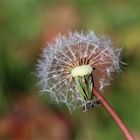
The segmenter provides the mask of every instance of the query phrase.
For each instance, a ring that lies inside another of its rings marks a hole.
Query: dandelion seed
[[[93,96],[92,91],[93,86],[102,93],[105,86],[109,85],[113,75],[120,70],[120,60],[119,58],[121,49],[117,49],[112,47],[111,41],[107,37],[103,37],[99,38],[90,30],[87,34],[79,33],[75,32],[71,33],[67,36],[63,36],[59,35],[54,43],[48,45],[43,49],[42,58],[38,62],[37,66],[38,76],[40,80],[39,85],[42,92],[49,94],[52,100],[58,103],[65,103],[69,110],[72,111],[79,107],[83,107],[85,111],[99,103],[97,99]]]

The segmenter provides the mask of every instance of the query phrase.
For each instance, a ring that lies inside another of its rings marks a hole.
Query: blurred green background
[[[62,124],[72,124],[65,126],[69,128],[66,137],[61,136],[61,139],[90,140],[123,140],[123,136],[117,126],[103,108],[97,108],[84,113],[82,111],[77,111],[70,115],[68,112],[56,109],[56,107],[47,104],[47,99],[44,99],[44,96],[38,96],[36,84],[37,80],[34,73],[37,60],[45,41],[50,41],[54,39],[58,32],[65,33],[69,30],[73,31],[75,30],[80,31],[81,29],[84,31],[91,29],[99,36],[106,34],[111,38],[116,46],[123,47],[123,51],[122,60],[128,64],[122,68],[122,72],[112,84],[113,85],[105,90],[105,96],[120,115],[132,132],[136,138],[138,140],[140,139],[140,1],[138,0],[69,0],[0,0],[0,132],[0,139],[39,139],[53,139],[53,134],[48,138],[39,131],[44,131],[38,126],[35,132],[32,127],[28,131],[28,124],[34,125],[37,121],[31,122],[35,115],[31,115],[26,118],[25,115],[29,114],[37,108],[38,110],[44,109],[46,113],[45,113],[44,117],[37,117],[41,121],[51,115],[50,110],[53,110],[53,116],[59,116],[62,122],[68,122]],[[59,124],[60,120],[54,117],[51,121],[56,123],[52,125],[47,123],[47,129],[43,125],[43,129],[50,132],[50,129]],[[62,128],[58,126],[58,129],[52,129],[51,131],[57,131]],[[20,135],[17,136],[16,132],[18,132],[20,127]],[[11,131],[11,128],[14,129],[13,125],[18,129]],[[36,102],[34,106],[34,100],[38,100]],[[27,135],[28,132],[33,133]],[[46,111],[47,108],[50,111]],[[38,109],[40,105],[42,106]]]

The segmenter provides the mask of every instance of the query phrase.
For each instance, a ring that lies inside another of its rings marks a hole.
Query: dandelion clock
[[[87,111],[92,108],[100,104],[109,112],[116,122],[121,129],[125,136],[129,140],[133,140],[133,137],[122,121],[119,117],[114,110],[102,95],[105,87],[109,85],[115,74],[120,71],[120,66],[121,62],[120,57],[121,49],[115,48],[113,47],[112,43],[109,38],[105,36],[101,37],[97,37],[91,30],[85,34],[76,32],[72,33],[71,32],[66,36],[58,35],[54,42],[50,43],[46,45],[42,52],[41,57],[38,61],[37,68],[37,75],[39,78],[38,86],[39,84],[40,93],[47,94],[50,96],[51,101],[56,103],[61,105],[61,103],[66,105],[70,112],[79,108],[83,109],[83,111]]]

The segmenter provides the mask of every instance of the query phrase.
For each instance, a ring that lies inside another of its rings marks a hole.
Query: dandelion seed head
[[[106,36],[102,37],[97,37],[91,30],[86,34],[76,32],[72,33],[70,32],[67,36],[63,36],[59,34],[55,41],[46,45],[46,46],[43,50],[41,57],[38,62],[37,67],[37,75],[39,78],[39,82],[40,92],[45,93],[50,95],[51,99],[57,103],[63,103],[67,106],[70,111],[72,111],[76,108],[86,106],[87,102],[90,102],[84,99],[80,96],[76,87],[76,82],[72,74],[77,75],[81,74],[82,76],[86,73],[90,73],[94,80],[94,84],[95,88],[99,90],[102,93],[105,87],[110,84],[110,83],[113,78],[113,74],[120,71],[120,55],[121,49],[114,48],[110,40]]]

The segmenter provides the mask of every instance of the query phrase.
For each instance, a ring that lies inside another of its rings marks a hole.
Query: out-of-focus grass
[[[97,0],[78,0],[68,1],[62,0],[58,2],[57,0],[50,0],[46,1],[40,0],[29,0],[20,1],[16,0],[10,1],[0,1],[0,57],[1,55],[0,64],[0,111],[2,115],[10,108],[10,100],[12,100],[11,95],[18,93],[23,93],[36,92],[35,82],[32,73],[35,69],[36,56],[37,56],[41,47],[42,41],[45,37],[46,32],[51,36],[50,32],[61,31],[60,24],[65,24],[68,19],[63,20],[57,24],[58,21],[55,21],[55,14],[58,20],[67,17],[59,16],[57,12],[53,14],[55,7],[63,5],[61,8],[68,6],[72,8],[69,13],[74,10],[71,15],[69,21],[75,19],[74,13],[79,22],[70,22],[77,26],[72,25],[72,30],[74,29],[78,30],[81,29],[85,30],[92,29],[99,35],[106,34],[110,36],[114,41],[116,46],[123,47],[124,49],[124,55],[123,59],[127,64],[118,78],[118,79],[114,81],[111,87],[105,91],[106,98],[108,99],[132,131],[137,135],[140,131],[140,113],[139,109],[140,105],[140,88],[139,84],[140,74],[140,46],[140,11],[139,9],[140,3],[137,1],[125,0],[112,2],[105,0],[95,1]],[[89,139],[107,140],[112,139],[114,140],[123,139],[119,130],[110,117],[102,108],[98,108],[85,113],[77,111],[73,113],[73,117],[75,120],[75,124],[77,129],[75,139]],[[65,25],[65,29],[70,28],[71,24],[69,25]]]

